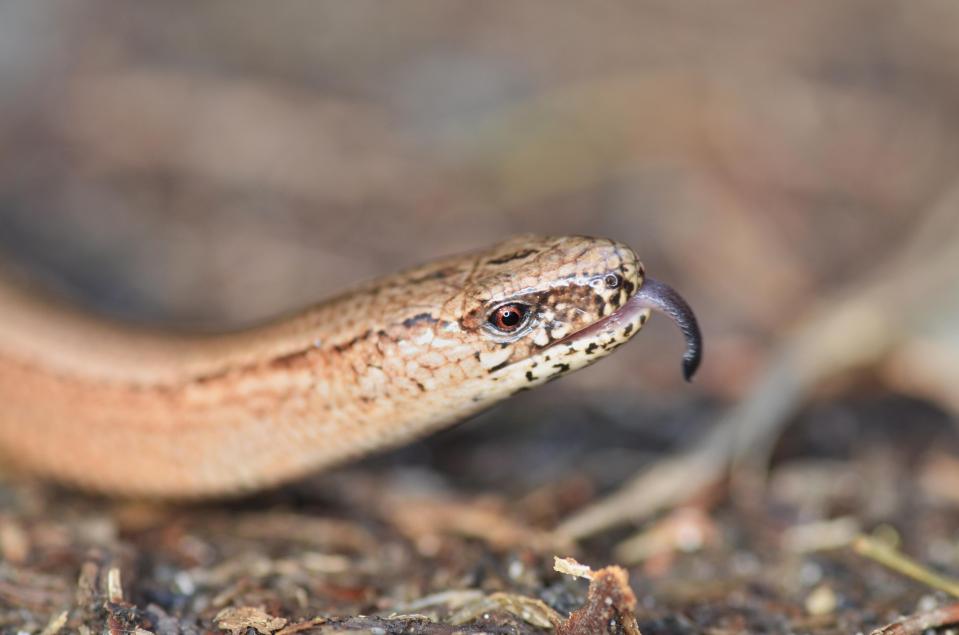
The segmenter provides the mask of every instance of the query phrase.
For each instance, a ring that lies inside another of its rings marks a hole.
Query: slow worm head
[[[220,495],[276,484],[382,448],[394,446],[457,421],[514,394],[596,362],[633,337],[656,309],[677,321],[688,342],[683,369],[688,379],[698,366],[702,345],[694,316],[674,290],[648,278],[634,252],[621,243],[598,238],[520,236],[481,252],[446,259],[370,282],[295,315],[246,330],[214,336],[171,335],[108,322],[49,304],[8,287],[0,287],[0,452],[30,471],[87,488],[123,495],[189,497]]]

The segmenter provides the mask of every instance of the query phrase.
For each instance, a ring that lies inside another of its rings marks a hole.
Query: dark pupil
[[[506,327],[512,327],[517,325],[521,321],[521,316],[519,312],[512,308],[505,308],[500,311],[500,323]]]

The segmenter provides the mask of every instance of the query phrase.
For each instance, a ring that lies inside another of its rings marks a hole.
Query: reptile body
[[[10,286],[0,287],[0,451],[21,468],[78,486],[112,494],[179,498],[221,495],[270,486],[384,448],[395,446],[467,417],[507,397],[597,361],[637,334],[653,309],[662,309],[681,325],[689,343],[683,367],[688,377],[697,368],[701,348],[694,318],[685,303],[669,287],[645,278],[643,267],[631,249],[611,240],[582,237],[551,238],[520,236],[480,252],[449,258],[373,281],[299,313],[257,327],[220,335],[191,336],[158,332],[111,322],[50,303]]]

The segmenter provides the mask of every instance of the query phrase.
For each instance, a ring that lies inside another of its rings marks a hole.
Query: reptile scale
[[[118,495],[187,498],[228,494],[270,486],[388,447],[395,446],[467,417],[509,396],[595,362],[635,336],[654,309],[665,312],[680,326],[688,342],[682,369],[689,380],[701,359],[701,338],[691,309],[670,287],[648,278],[634,252],[623,244],[602,238],[519,236],[484,251],[441,260],[365,284],[297,314],[246,330],[218,335],[170,334],[114,323],[45,301],[11,286],[0,286],[0,453],[20,468],[80,487]]]

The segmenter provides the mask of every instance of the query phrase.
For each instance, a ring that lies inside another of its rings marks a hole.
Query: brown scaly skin
[[[643,268],[630,248],[610,240],[581,237],[548,238],[521,236],[479,253],[450,258],[371,282],[294,316],[233,334],[203,337],[164,334],[106,322],[46,304],[5,286],[0,289],[0,450],[22,468],[78,486],[114,494],[168,497],[196,497],[232,493],[273,485],[382,448],[394,446],[471,415],[508,396],[597,361],[636,334],[649,316],[648,308],[633,308],[588,329],[626,304],[643,284]],[[528,322],[513,333],[501,333],[490,322],[490,313],[507,301],[527,307]]]

